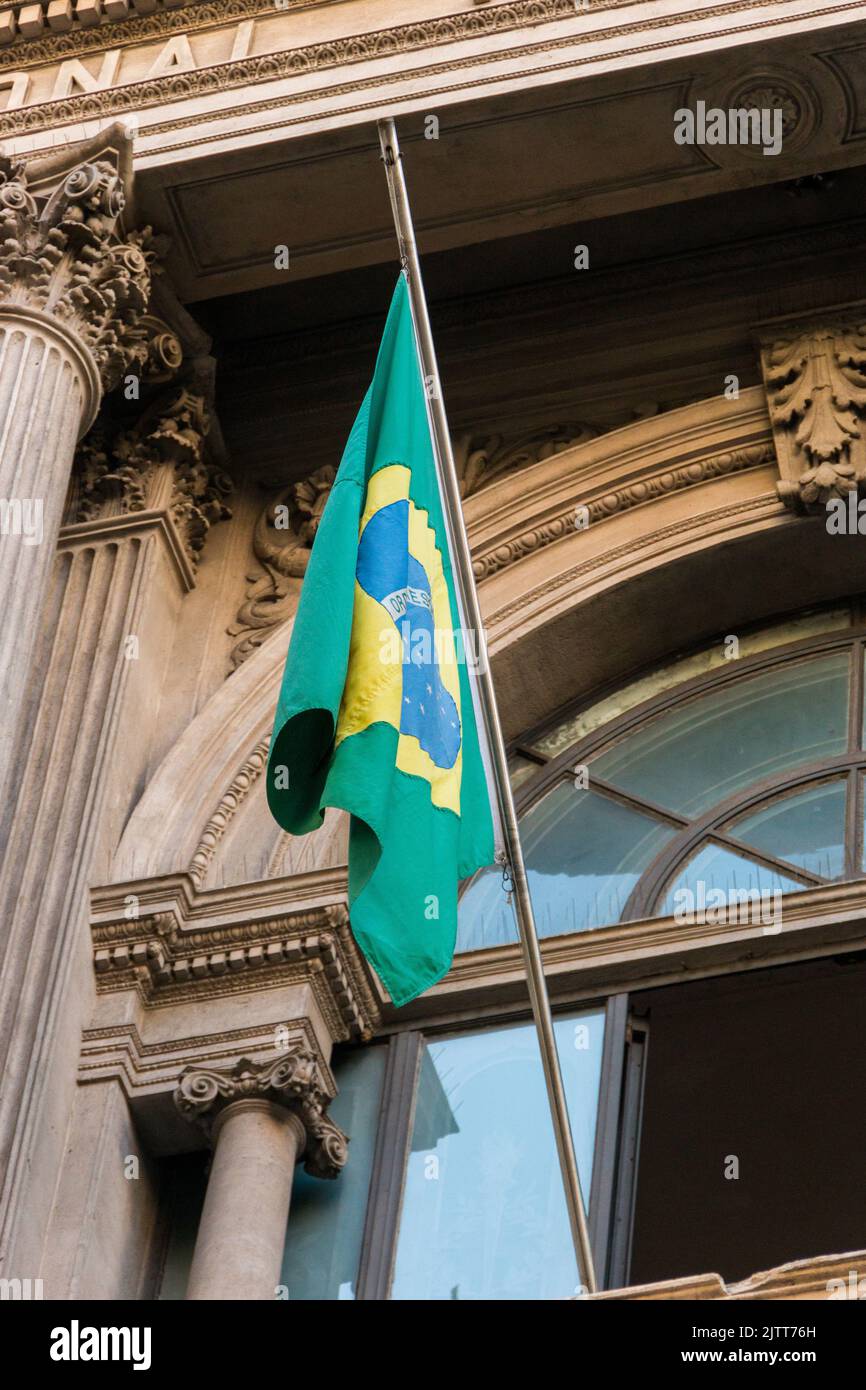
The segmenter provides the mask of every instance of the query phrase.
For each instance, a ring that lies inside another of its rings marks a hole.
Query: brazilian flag
[[[305,576],[280,693],[268,765],[267,790],[271,813],[284,829],[298,835],[320,828],[326,806],[350,812],[349,903],[353,935],[397,1005],[407,1003],[443,976],[451,964],[456,934],[458,881],[495,858],[491,810],[475,722],[466,647],[462,637],[406,279],[401,274],[393,296],[371,384],[357,416],[320,523]]]

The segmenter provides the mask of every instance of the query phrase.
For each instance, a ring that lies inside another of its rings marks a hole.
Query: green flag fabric
[[[272,814],[283,828],[298,835],[320,828],[326,806],[349,811],[349,906],[353,935],[398,1006],[408,1002],[442,977],[450,967],[456,935],[458,881],[494,859],[490,804],[474,716],[467,643],[461,633],[406,278],[401,274],[394,292],[372,380],[353,427],[315,539],[302,588],[276,714],[267,775],[267,795]]]

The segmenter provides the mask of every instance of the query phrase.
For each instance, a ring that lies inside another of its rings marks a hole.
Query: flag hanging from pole
[[[353,427],[316,536],[302,588],[276,714],[267,773],[267,795],[273,817],[287,831],[300,835],[321,827],[326,806],[349,811],[349,905],[353,935],[398,1006],[408,1002],[442,977],[450,967],[456,938],[458,881],[494,860],[493,821],[473,704],[471,660],[480,648],[462,632],[406,279],[402,273],[394,292],[372,380]]]

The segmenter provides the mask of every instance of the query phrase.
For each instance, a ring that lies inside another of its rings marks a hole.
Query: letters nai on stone
[[[827,501],[866,487],[866,444],[863,433],[866,420],[866,307],[861,316],[845,320],[802,322],[779,326],[762,334],[762,366],[780,473],[779,496],[788,507],[799,512],[824,512]]]
[[[182,1073],[175,1096],[175,1104],[184,1117],[197,1124],[210,1136],[215,1120],[230,1105],[246,1100],[265,1100],[287,1108],[299,1119],[305,1132],[304,1165],[307,1172],[318,1178],[335,1179],[345,1165],[348,1154],[348,1138],[326,1113],[329,1099],[321,1084],[317,1060],[313,1054],[298,1048],[276,1059],[261,1064],[242,1057],[231,1070],[188,1068]]]

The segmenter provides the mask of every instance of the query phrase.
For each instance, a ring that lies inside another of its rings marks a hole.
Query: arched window
[[[648,917],[672,915],[690,893],[698,904],[720,891],[729,898],[783,895],[863,875],[863,776],[866,771],[863,705],[864,634],[846,607],[783,622],[740,639],[722,638],[528,734],[514,745],[512,766],[539,935],[560,935]],[[503,897],[500,872],[487,869],[468,884],[461,899],[458,952],[514,941],[513,916]]]

